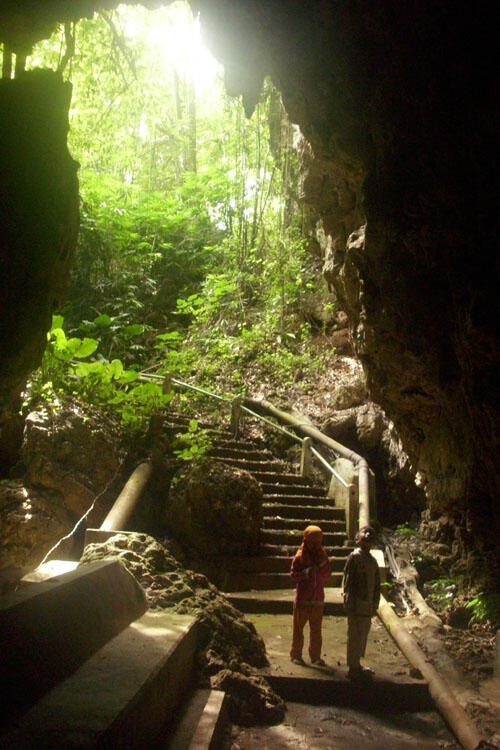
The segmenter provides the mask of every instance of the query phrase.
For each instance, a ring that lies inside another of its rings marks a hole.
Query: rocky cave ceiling
[[[242,96],[248,114],[253,110],[264,75],[270,75],[280,91],[289,116],[302,130],[302,195],[318,214],[324,231],[325,277],[349,317],[356,349],[364,367],[372,397],[395,422],[406,449],[425,486],[431,510],[452,510],[484,545],[498,545],[500,470],[498,443],[498,324],[497,181],[494,153],[498,130],[492,4],[438,3],[433,0],[335,0],[191,0],[212,51],[225,65],[227,91]],[[0,394],[5,415],[25,377],[40,357],[52,306],[64,291],[55,287],[63,266],[67,275],[77,230],[77,172],[65,145],[69,91],[59,80],[28,77],[1,82],[0,93],[0,239],[3,264],[0,303],[9,331],[1,334]],[[4,0],[0,9],[0,40],[21,58],[33,41],[48,36],[56,22],[91,16],[95,9],[117,6],[112,0],[46,0],[43,4],[26,0]],[[23,154],[11,144],[25,138]],[[159,2],[142,2],[154,8]],[[26,185],[38,181],[36,190]]]

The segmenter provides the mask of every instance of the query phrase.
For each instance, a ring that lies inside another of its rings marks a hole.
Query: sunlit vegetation
[[[285,115],[278,93],[267,80],[253,116],[247,120],[240,102],[225,95],[221,68],[201,45],[198,25],[183,2],[153,11],[125,6],[58,29],[51,39],[36,46],[27,67],[48,67],[62,72],[73,84],[69,142],[71,154],[80,162],[81,230],[67,303],[54,322],[43,364],[30,383],[27,404],[42,396],[49,398],[68,391],[92,401],[112,405],[129,423],[154,403],[162,404],[166,398],[157,384],[136,382],[139,370],[169,372],[215,388],[219,376],[233,393],[243,391],[249,368],[288,383],[315,371],[320,364],[302,311],[306,299],[321,299],[322,283],[306,246],[303,230],[304,218],[297,199],[297,166],[293,143],[296,131]]]

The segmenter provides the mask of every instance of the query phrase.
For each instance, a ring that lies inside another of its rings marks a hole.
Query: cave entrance
[[[333,308],[320,275],[320,254],[311,254],[311,223],[298,198],[299,170],[295,148],[300,132],[288,119],[277,90],[267,78],[250,117],[248,105],[226,95],[222,67],[203,45],[199,22],[184,1],[154,9],[125,5],[73,24],[62,25],[50,39],[38,44],[26,61],[27,71],[46,66],[59,72],[73,84],[68,141],[70,153],[80,164],[80,232],[67,301],[55,309],[54,331],[64,328],[67,337],[96,339],[99,348],[91,354],[109,362],[118,358],[125,369],[147,367],[165,357],[178,373],[181,340],[202,334],[211,352],[234,347],[282,349],[286,357],[305,334],[308,313],[303,313],[314,290],[322,290],[308,321],[324,330]],[[236,387],[242,374],[235,370]]]

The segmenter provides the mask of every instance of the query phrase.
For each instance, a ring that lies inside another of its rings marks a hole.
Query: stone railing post
[[[302,441],[302,448],[300,464],[300,473],[301,477],[309,477],[311,473],[312,456],[311,451],[312,439],[309,437],[305,437]]]
[[[162,392],[165,393],[169,393],[173,390],[172,385],[172,377],[171,373],[167,372],[164,375],[162,383]]]
[[[239,429],[240,423],[242,419],[242,398],[239,396],[234,398],[232,403],[231,410],[231,416],[230,429],[235,439],[239,437]]]

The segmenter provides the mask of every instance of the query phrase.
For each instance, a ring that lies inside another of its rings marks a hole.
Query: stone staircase
[[[347,541],[344,508],[335,508],[333,499],[326,497],[326,488],[317,486],[308,479],[290,472],[289,466],[277,458],[267,449],[260,447],[256,442],[245,440],[234,440],[229,431],[211,430],[210,424],[199,424],[211,431],[213,443],[207,455],[228,465],[250,472],[259,483],[264,494],[264,513],[260,551],[260,555],[249,557],[234,557],[226,561],[226,570],[221,580],[216,583],[227,593],[255,590],[260,591],[285,590],[291,593],[294,588],[290,573],[291,560],[302,540],[302,532],[307,525],[314,523],[322,528],[324,535],[324,545],[330,559],[332,574],[326,583],[327,587],[340,587],[346,558],[353,548]],[[188,419],[180,415],[171,415],[163,428],[172,434],[187,429]],[[241,598],[233,603],[241,605]]]
[[[223,691],[197,688],[194,683],[196,653],[201,631],[195,618],[166,611],[147,611],[143,590],[116,560],[105,560],[75,569],[77,562],[62,561],[64,569],[52,571],[1,601],[0,638],[3,647],[2,676],[10,691],[0,713],[0,746],[30,749],[111,747],[126,750],[150,747],[159,750],[219,750],[230,746],[230,723]],[[282,636],[290,626],[294,588],[289,572],[291,559],[301,541],[304,527],[312,522],[321,526],[333,571],[325,590],[325,615],[343,615],[340,586],[345,560],[352,548],[347,543],[343,510],[335,507],[322,488],[291,472],[288,466],[253,441],[234,441],[230,433],[200,423],[200,427],[213,431],[212,458],[249,471],[261,485],[264,496],[264,514],[260,554],[253,557],[235,557],[224,560],[224,570],[230,570],[221,588],[240,611],[254,614],[254,626],[265,639],[272,664],[260,672],[284,699],[313,703],[328,703],[364,706],[363,698],[337,669],[308,671],[290,663],[287,642]],[[403,707],[407,711],[416,689],[418,709],[427,708],[428,696],[425,685],[384,680],[370,692],[368,708],[404,696]],[[188,430],[189,419],[171,414],[161,430],[174,435]],[[327,650],[332,659],[345,630],[339,635],[330,623],[324,635],[333,639]]]

